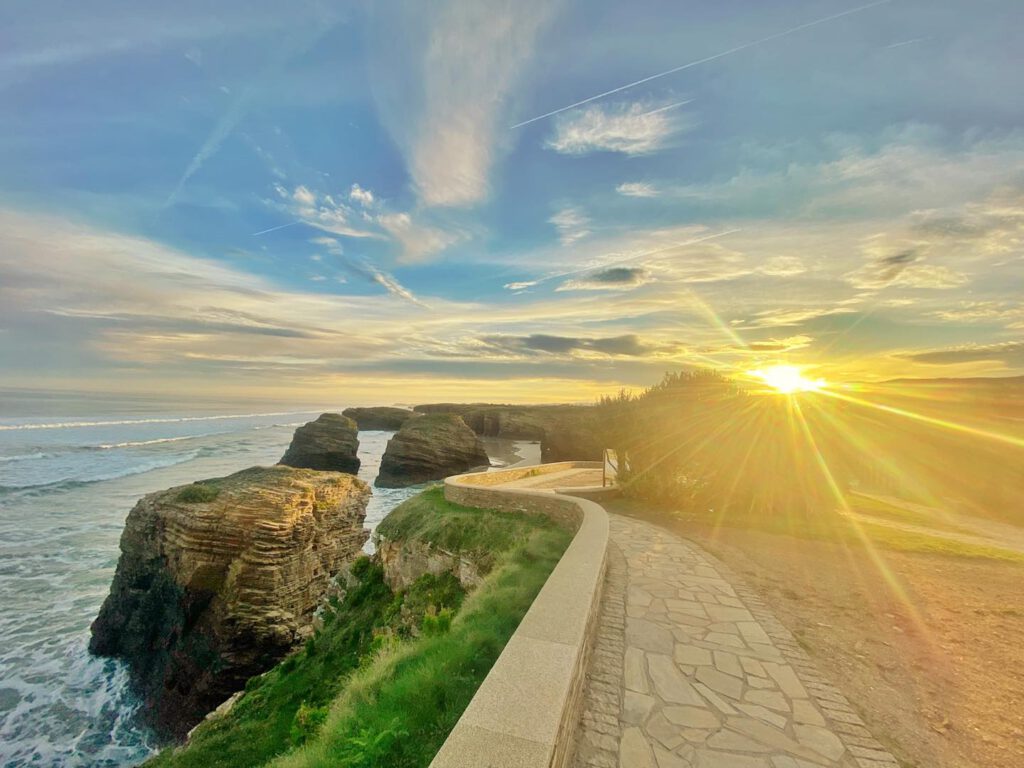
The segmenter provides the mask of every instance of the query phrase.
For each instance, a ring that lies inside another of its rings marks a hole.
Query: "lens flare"
[[[763,381],[780,394],[792,394],[800,392],[815,391],[822,389],[826,382],[822,379],[807,379],[796,366],[782,365],[777,365],[768,368],[751,371],[751,375]]]

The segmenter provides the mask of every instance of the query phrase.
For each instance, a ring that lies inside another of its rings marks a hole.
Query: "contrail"
[[[875,0],[877,1],[809,22],[763,38],[736,46],[725,51],[681,65],[598,94],[510,126],[510,129],[516,129],[580,106],[626,90],[653,80],[731,55],[738,52],[793,34],[797,32],[878,6],[892,2],[892,0]]]
[[[251,237],[252,236],[258,236],[293,226],[304,223],[302,220],[296,221],[273,227],[258,232],[252,233]]]
[[[688,99],[653,109],[640,115],[642,117],[652,115],[691,103],[694,99]]]
[[[916,38],[903,41],[884,46],[885,49],[891,49],[900,47],[924,41],[928,38]]]

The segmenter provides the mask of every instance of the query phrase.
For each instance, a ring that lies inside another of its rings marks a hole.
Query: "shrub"
[[[219,494],[219,489],[206,483],[197,482],[183,488],[177,495],[177,501],[184,503],[206,503],[211,502],[216,499]]]
[[[293,746],[298,746],[304,743],[318,731],[326,720],[328,712],[327,707],[311,707],[304,700],[296,712],[293,720],[290,732],[290,740]]]

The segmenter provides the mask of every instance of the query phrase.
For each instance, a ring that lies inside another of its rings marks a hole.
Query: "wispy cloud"
[[[901,354],[903,358],[917,362],[940,365],[951,365],[981,361],[997,361],[1008,365],[1019,366],[1024,365],[1024,341],[1009,341],[989,344],[972,344]]]
[[[868,259],[864,265],[844,275],[846,281],[856,288],[867,290],[880,290],[893,285],[901,285],[918,288],[946,289],[958,287],[968,281],[968,276],[941,265],[923,263],[927,246],[923,243],[892,241],[882,235],[867,239],[862,248]]]
[[[643,267],[612,267],[604,270],[599,270],[579,278],[566,281],[557,287],[555,291],[606,290],[622,290],[640,287],[651,280],[651,274]]]
[[[310,241],[315,244],[323,247],[350,273],[383,287],[389,294],[422,308],[429,308],[426,303],[422,301],[395,278],[377,267],[364,258],[355,257],[345,254],[343,247],[338,241],[332,238],[321,237]]]
[[[590,234],[588,227],[590,222],[588,218],[578,207],[567,207],[560,210],[550,217],[549,222],[554,225],[559,234],[560,242],[565,246],[570,245]]]
[[[465,239],[465,233],[458,231],[447,230],[418,223],[407,213],[386,213],[378,216],[377,221],[380,225],[402,248],[401,261],[408,263],[421,262],[443,251],[453,245]]]
[[[658,189],[652,184],[644,182],[628,182],[617,185],[616,190],[619,194],[630,197],[647,198],[657,197],[659,193]]]
[[[584,337],[536,334],[527,336],[491,336],[480,339],[488,346],[511,353],[522,355],[544,354],[561,355],[643,357],[677,350],[676,346],[668,346],[650,343],[633,334],[610,337]]]
[[[617,152],[629,155],[650,154],[666,147],[672,137],[688,126],[685,117],[675,110],[686,101],[654,108],[644,102],[604,106],[597,105],[561,118],[556,123],[554,135],[548,139],[546,146],[562,154],[583,155],[598,151]]]
[[[533,0],[511,3],[501,0],[446,0],[427,9],[413,2],[403,3],[399,12],[392,6],[380,11],[374,45],[382,63],[377,91],[383,119],[405,154],[412,179],[422,203],[428,206],[471,206],[488,197],[489,176],[499,149],[496,133],[507,98],[533,54],[539,35],[561,3]],[[425,39],[425,47],[415,44]]]
[[[275,188],[280,200],[278,207],[290,214],[296,216],[305,224],[335,235],[358,238],[383,238],[382,234],[374,231],[354,222],[363,220],[355,210],[342,199],[330,194],[320,194],[303,185],[297,186],[290,191],[278,183]]]

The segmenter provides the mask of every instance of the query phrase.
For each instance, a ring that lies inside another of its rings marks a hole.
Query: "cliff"
[[[604,446],[601,437],[596,409],[592,406],[562,405],[521,406],[517,405],[436,403],[414,406],[417,413],[432,414],[446,413],[459,415],[476,434],[486,437],[498,437],[516,440],[541,440],[542,459],[546,462],[573,460],[601,460]]]
[[[406,421],[417,414],[404,408],[378,406],[380,407],[351,407],[344,410],[341,414],[355,421],[360,431],[398,431]]]
[[[439,479],[477,467],[489,465],[488,457],[479,439],[460,417],[452,414],[431,414],[407,421],[388,443],[382,458],[380,472],[375,482],[378,487],[402,487]]]
[[[336,471],[356,474],[360,466],[358,455],[358,428],[355,421],[344,415],[333,413],[323,413],[315,420],[296,429],[291,443],[279,463],[287,466],[325,471]]]
[[[147,495],[129,513],[120,543],[121,554],[109,594],[93,624],[90,651],[99,655],[123,657],[129,664],[135,681],[145,699],[147,715],[161,733],[180,737],[202,716],[245,685],[247,679],[269,668],[311,633],[312,618],[335,573],[359,554],[368,534],[362,525],[370,492],[366,484],[349,475],[278,467],[248,469],[230,476]]]

